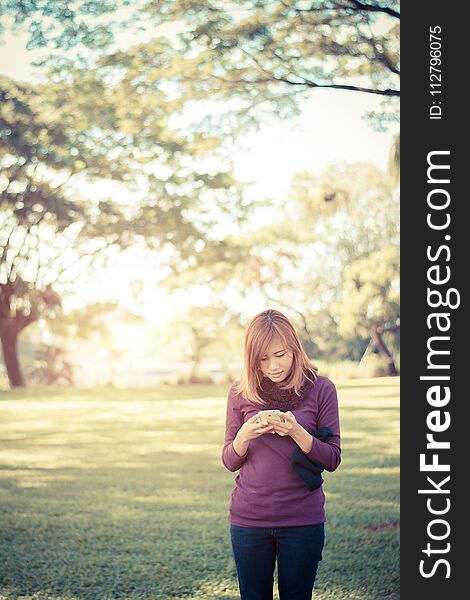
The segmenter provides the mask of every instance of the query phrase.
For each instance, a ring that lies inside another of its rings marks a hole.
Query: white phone
[[[271,409],[269,410],[260,410],[258,414],[260,418],[264,420],[269,419],[280,421],[281,421],[280,414],[281,411],[278,409]]]

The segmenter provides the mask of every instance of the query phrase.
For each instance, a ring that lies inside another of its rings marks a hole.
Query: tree
[[[397,375],[398,373],[392,353],[386,342],[385,337],[386,333],[395,333],[399,330],[400,322],[399,293],[399,259],[397,248],[388,245],[364,258],[358,260],[346,267],[344,274],[344,282],[340,300],[335,306],[339,319],[339,332],[347,336],[360,336],[364,338],[370,337],[373,346],[386,360],[388,367],[388,375]]]
[[[238,315],[221,303],[217,305],[198,305],[192,306],[182,313],[176,315],[166,327],[163,335],[166,339],[166,343],[184,356],[191,364],[188,381],[194,383],[201,381],[201,375],[200,370],[202,361],[206,358],[215,358],[228,378],[232,373],[233,362],[237,352],[240,351],[243,334]]]
[[[73,367],[62,347],[45,344],[41,344],[35,354],[33,366],[29,375],[35,382],[44,385],[63,384],[74,385],[74,374]]]
[[[71,66],[68,80],[55,82],[53,69],[49,83],[36,87],[1,78],[0,85],[2,103],[0,134],[3,144],[0,153],[0,217],[2,224],[0,264],[0,336],[7,370],[12,387],[24,385],[17,353],[17,341],[21,331],[40,316],[60,318],[60,295],[58,286],[65,275],[76,279],[78,270],[111,246],[125,248],[136,238],[146,239],[152,248],[166,251],[171,261],[191,265],[205,246],[221,252],[223,245],[218,239],[207,239],[206,233],[215,219],[210,215],[210,208],[220,206],[223,212],[238,211],[239,189],[229,174],[187,167],[187,162],[206,151],[200,138],[187,141],[166,127],[167,112],[163,112],[146,127],[141,126],[161,109],[165,99],[158,97],[151,101],[136,98],[130,109],[125,109],[126,81],[119,81],[113,86],[106,86],[103,74]],[[142,194],[134,205],[119,203],[109,198],[91,198],[83,191],[89,183],[110,180]],[[159,178],[154,174],[157,167],[165,171]],[[222,198],[221,192],[230,189]]]
[[[300,281],[309,283],[296,286],[291,279],[291,288],[298,292],[298,288],[305,290],[303,302],[304,306],[312,306],[314,298],[319,298],[319,306],[316,311],[310,311],[310,320],[324,327],[324,332],[317,330],[325,352],[334,351],[338,359],[345,350],[351,358],[359,359],[371,339],[371,346],[387,358],[387,362],[393,363],[392,351],[386,344],[384,334],[397,337],[399,330],[398,253],[399,243],[399,206],[394,178],[368,164],[358,163],[350,165],[334,165],[316,177],[304,173],[295,180],[291,200],[285,212],[295,214],[299,221],[297,228],[300,243],[304,243],[312,275],[306,269]],[[397,263],[390,260],[389,268],[396,267],[395,272],[377,269],[375,274],[377,289],[368,287],[363,289],[362,302],[354,313],[350,315],[349,327],[345,326],[345,314],[349,305],[350,283],[348,277],[354,265],[365,265],[381,256],[390,257],[391,251]],[[382,287],[392,286],[394,294],[381,294]],[[319,272],[323,274],[319,293],[315,288]],[[390,366],[391,373],[395,366]]]
[[[2,77],[0,84],[2,107],[0,122],[0,137],[2,144],[0,155],[0,205],[1,233],[0,262],[0,336],[5,364],[11,386],[24,386],[17,353],[17,343],[20,332],[41,315],[52,319],[60,314],[60,297],[54,285],[66,265],[70,266],[81,254],[91,255],[104,245],[117,242],[121,235],[117,223],[123,220],[119,210],[108,201],[96,207],[89,206],[81,197],[71,199],[65,184],[75,175],[85,173],[98,178],[103,172],[120,174],[116,163],[107,159],[101,148],[87,147],[85,139],[66,122],[57,121],[46,106],[40,106],[43,99],[31,86],[17,84]],[[104,232],[102,227],[114,221],[117,230]]]
[[[202,53],[209,53],[217,66],[232,74],[227,83],[263,86],[270,83],[283,83],[289,86],[309,88],[327,87],[372,93],[387,96],[399,96],[397,87],[399,74],[397,36],[399,19],[398,2],[367,2],[326,0],[318,2],[302,2],[298,0],[278,0],[260,1],[246,0],[232,3],[216,3],[192,2],[190,8],[186,2],[163,2],[157,7],[153,4],[148,7],[156,16],[166,20],[184,19],[186,25],[193,25],[181,35],[188,49],[200,49]],[[356,77],[366,77],[372,85],[366,87],[348,82]],[[377,31],[378,18],[382,19],[382,34]],[[346,81],[336,82],[340,76]]]
[[[266,112],[288,116],[298,110],[298,100],[314,89],[346,90],[378,95],[386,100],[381,114],[371,115],[383,125],[397,116],[399,91],[399,2],[392,0],[377,1],[327,0],[306,2],[301,0],[244,0],[208,3],[201,0],[165,0],[145,5],[143,12],[150,15],[149,23],[178,23],[180,45],[173,63],[176,79],[190,90],[193,98],[208,98],[227,102],[224,119],[232,106],[239,127],[242,118],[248,122],[259,121]]]
[[[240,311],[250,300],[259,307],[274,306],[286,311],[296,323],[306,350],[312,358],[340,359],[347,358],[359,361],[372,335],[376,345],[382,342],[371,325],[358,327],[354,330],[339,330],[338,300],[342,298],[347,281],[345,275],[349,266],[368,259],[388,247],[397,249],[399,244],[399,208],[393,179],[376,167],[364,163],[331,165],[317,176],[305,172],[294,177],[290,193],[275,222],[258,226],[254,224],[242,234],[228,238],[226,242],[234,247],[230,254],[238,256],[236,263],[227,259],[227,255],[213,256],[205,255],[205,263],[201,262],[196,268],[173,277],[172,286],[204,284],[218,293],[223,292]],[[374,319],[379,322],[379,312],[383,309],[382,320],[387,323],[387,310],[397,308],[386,295],[375,310]],[[377,285],[386,285],[386,280],[381,281],[382,272],[378,270]],[[396,335],[398,331],[387,324],[389,335]]]
[[[384,99],[383,110],[369,116],[380,126],[397,119],[399,90],[399,0],[393,0],[228,0],[207,2],[203,0],[163,0],[159,2],[130,3],[123,1],[112,3],[102,0],[76,2],[73,7],[52,2],[22,2],[11,0],[3,8],[17,26],[28,25],[30,35],[29,46],[47,48],[52,51],[46,62],[57,62],[57,50],[76,48],[75,55],[84,46],[102,56],[106,56],[120,29],[133,27],[136,38],[141,35],[150,40],[115,54],[119,63],[133,61],[139,70],[139,76],[134,82],[142,91],[161,79],[172,81],[173,91],[189,100],[223,101],[222,119],[216,108],[210,116],[205,108],[204,127],[237,133],[241,127],[259,122],[268,113],[286,117],[298,111],[298,100],[314,89],[348,90],[376,95]],[[91,15],[102,16],[98,23]],[[126,11],[120,10],[129,3]]]
[[[337,327],[344,320],[338,313],[338,299],[343,297],[346,307],[349,303],[347,274],[353,266],[393,250],[398,257],[399,239],[399,206],[394,178],[371,165],[357,163],[349,165],[333,165],[317,176],[302,174],[295,179],[290,200],[286,208],[286,215],[293,214],[298,219],[297,232],[301,254],[303,261],[299,261],[303,268],[298,285],[290,276],[290,286],[307,310],[305,315],[312,324],[311,329],[321,341],[320,346],[326,355],[333,353],[339,358],[346,357],[359,359],[371,338],[372,346],[389,359],[392,354],[386,346],[382,333],[386,332],[395,337],[399,330],[399,296],[383,295],[381,303],[375,304],[372,291],[358,310],[364,310],[362,323],[371,310],[366,306],[369,300],[374,307],[374,322],[360,327],[353,328]],[[377,270],[376,283],[379,288],[389,285],[388,272]],[[282,298],[295,303],[295,299],[289,300],[288,281]],[[396,313],[392,325],[387,315]],[[395,276],[393,283],[395,293],[397,281]],[[340,312],[344,315],[344,305]]]
[[[38,87],[4,84],[5,112],[2,122],[2,136],[8,146],[2,157],[2,203],[5,232],[3,252],[1,313],[9,373],[18,384],[23,383],[15,350],[18,333],[48,306],[53,314],[59,315],[60,295],[55,284],[71,258],[63,256],[66,248],[77,261],[100,252],[110,245],[128,245],[134,237],[146,239],[151,247],[166,252],[169,265],[180,274],[196,268],[207,271],[207,265],[217,265],[222,280],[232,272],[234,261],[246,273],[267,271],[267,259],[233,238],[222,239],[217,223],[235,223],[239,231],[250,207],[240,201],[240,188],[228,169],[220,172],[204,160],[217,154],[230,163],[226,140],[235,139],[241,129],[261,123],[267,112],[287,117],[299,110],[298,100],[315,88],[343,89],[375,94],[392,103],[389,115],[381,115],[382,123],[396,114],[398,66],[398,1],[360,2],[349,0],[310,2],[278,0],[241,0],[225,3],[178,0],[135,4],[130,12],[136,26],[153,30],[171,22],[180,32],[178,39],[158,28],[158,36],[121,51],[109,51],[114,35],[125,22],[119,10],[127,2],[81,1],[73,4],[7,1],[2,8],[19,25],[28,25],[31,34],[29,46],[51,49],[46,82]],[[78,190],[85,181],[116,180],[146,199],[124,208],[108,198],[92,201]],[[349,241],[340,251],[354,257],[354,242]],[[50,253],[54,246],[57,261],[67,258],[61,266],[52,264]],[[200,101],[210,108],[201,116]],[[96,23],[93,16],[102,16],[106,22]],[[66,59],[57,53],[73,50]],[[341,194],[331,192],[334,204]],[[85,43],[93,52],[81,51]]]
[[[4,0],[0,8],[0,15],[10,18],[13,31],[27,29],[29,35],[28,49],[37,48],[62,49],[69,50],[77,46],[82,46],[90,48],[103,48],[113,41],[114,32],[129,25],[129,19],[124,19],[120,10],[130,4],[130,0],[77,0],[72,3],[53,0]],[[4,33],[5,27],[0,21],[0,34]]]

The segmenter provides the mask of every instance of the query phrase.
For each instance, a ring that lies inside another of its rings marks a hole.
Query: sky
[[[386,132],[376,132],[364,117],[364,112],[378,109],[381,100],[379,96],[348,91],[319,89],[312,90],[309,97],[301,103],[301,112],[299,116],[288,121],[271,120],[258,131],[247,135],[241,141],[241,149],[233,155],[234,173],[239,180],[254,182],[247,191],[248,197],[269,197],[281,202],[288,192],[293,175],[302,171],[319,172],[330,164],[340,162],[368,161],[382,169],[386,168],[390,147],[397,130],[396,125]],[[34,81],[39,79],[31,63],[38,55],[26,49],[26,36],[19,33],[14,35],[5,35],[0,50],[0,73],[21,81]],[[163,323],[169,316],[186,305],[188,296],[181,292],[171,299],[163,290],[145,287],[141,295],[141,304],[139,309],[147,319],[155,324]],[[89,288],[80,301],[107,300],[110,293],[116,295],[117,291],[116,282],[128,281],[149,268],[145,265],[136,266],[130,257],[127,265],[122,265],[119,275],[111,269],[106,277]],[[127,303],[132,303],[130,291],[124,299]]]

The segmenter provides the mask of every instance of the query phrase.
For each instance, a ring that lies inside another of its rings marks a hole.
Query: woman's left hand
[[[292,436],[296,434],[301,426],[296,420],[296,419],[292,412],[289,411],[280,413],[281,421],[267,419],[268,423],[274,426],[274,432],[281,436],[285,436],[287,435]]]

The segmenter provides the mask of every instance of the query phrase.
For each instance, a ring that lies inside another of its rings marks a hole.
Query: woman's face
[[[293,354],[291,350],[285,346],[281,338],[275,337],[267,348],[265,354],[260,357],[260,368],[263,374],[274,382],[281,382],[287,378],[291,369],[293,361]]]

